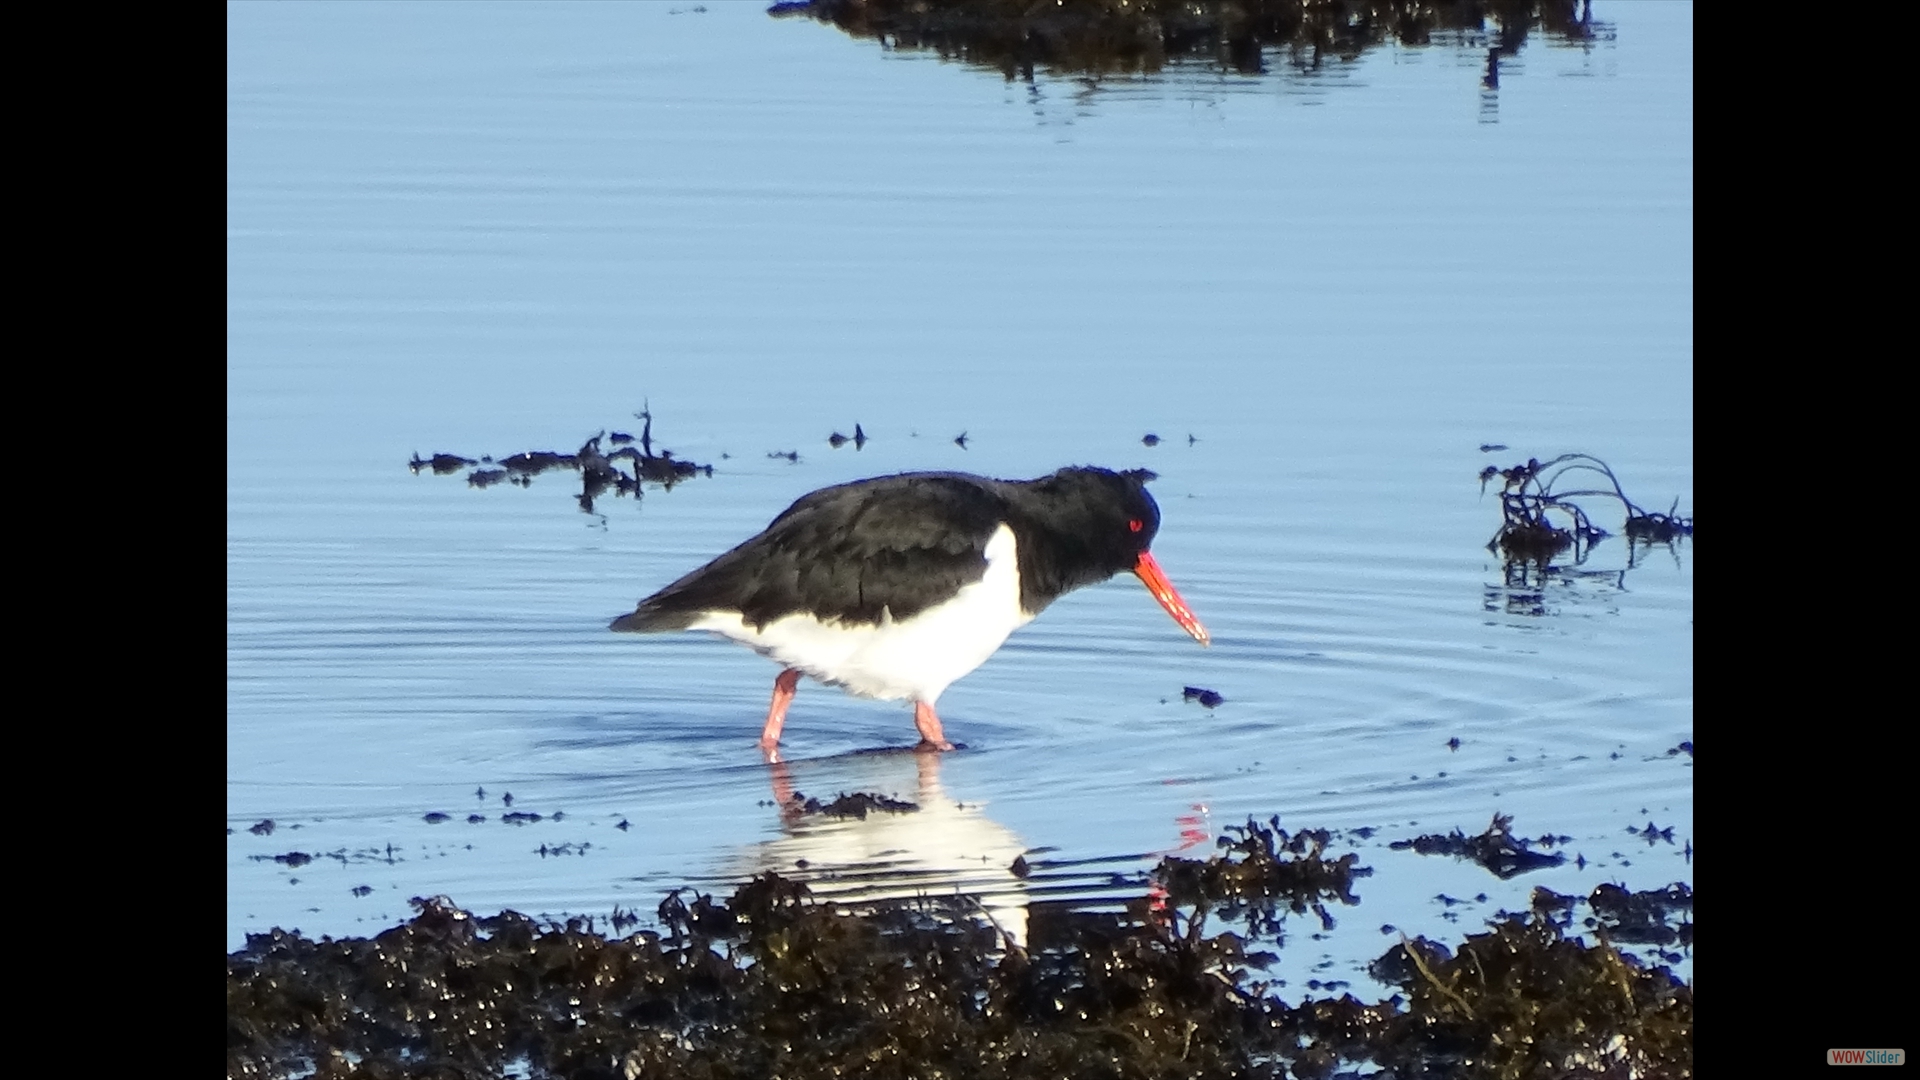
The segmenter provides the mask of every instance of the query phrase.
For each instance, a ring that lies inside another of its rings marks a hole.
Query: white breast
[[[887,613],[878,625],[825,622],[807,613],[784,616],[758,631],[735,611],[709,614],[688,628],[716,632],[828,684],[840,686],[859,696],[887,700],[909,699],[932,705],[948,685],[975,669],[997,650],[1013,630],[1032,620],[1021,608],[1016,540],[1010,528],[1003,524],[997,528],[983,552],[988,563],[983,578],[962,588],[952,599],[927,609],[908,620],[896,622]]]

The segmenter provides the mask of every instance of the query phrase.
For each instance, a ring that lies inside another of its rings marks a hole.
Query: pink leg
[[[922,738],[922,742],[917,749],[929,749],[943,751],[951,751],[954,747],[945,739],[941,722],[932,706],[922,702],[915,702],[915,724]]]
[[[801,672],[788,667],[776,679],[768,716],[759,741],[759,747],[771,757],[776,752],[787,711],[794,696]]]

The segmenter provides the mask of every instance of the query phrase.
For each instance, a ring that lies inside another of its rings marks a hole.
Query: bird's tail
[[[668,610],[644,602],[636,611],[616,618],[609,624],[612,631],[645,633],[685,630],[697,619],[696,613]]]

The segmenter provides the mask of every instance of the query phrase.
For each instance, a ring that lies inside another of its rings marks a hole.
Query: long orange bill
[[[1150,553],[1142,551],[1133,570],[1158,602],[1181,627],[1203,646],[1210,645],[1210,635],[1173,586]]]

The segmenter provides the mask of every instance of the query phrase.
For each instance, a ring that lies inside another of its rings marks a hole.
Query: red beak
[[[1150,553],[1142,551],[1133,570],[1159,603],[1178,624],[1204,647],[1210,644],[1210,635],[1170,582]]]

